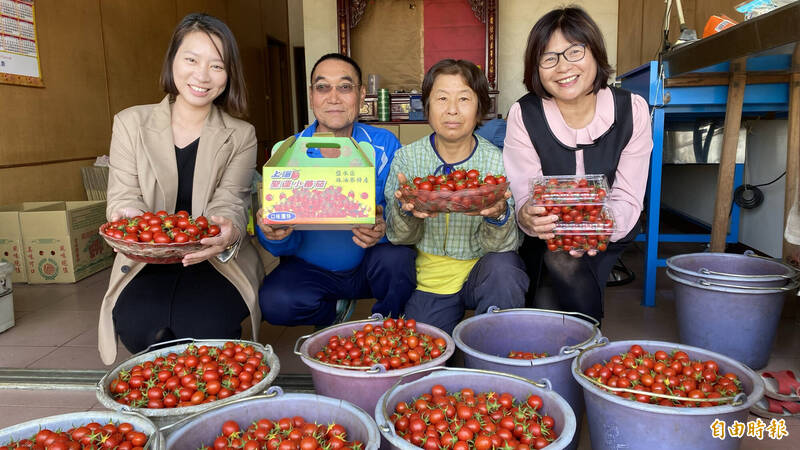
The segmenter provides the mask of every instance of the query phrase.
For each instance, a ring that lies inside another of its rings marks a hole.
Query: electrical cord
[[[752,209],[761,205],[764,200],[764,195],[760,188],[773,184],[785,176],[786,172],[785,171],[771,182],[756,185],[744,184],[736,188],[733,195],[733,201],[740,207],[746,209]]]

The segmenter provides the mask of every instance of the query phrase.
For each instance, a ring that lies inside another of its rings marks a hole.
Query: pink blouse
[[[629,142],[621,154],[610,196],[606,205],[611,209],[616,221],[616,230],[611,237],[611,241],[616,241],[626,236],[638,220],[642,209],[648,174],[650,155],[653,147],[649,108],[645,99],[638,95],[632,94],[633,133]],[[509,112],[503,152],[504,163],[517,211],[528,201],[530,194],[529,179],[542,175],[540,159],[532,143],[523,122],[519,103],[514,103]],[[609,129],[614,120],[614,103],[612,91],[606,87],[598,92],[594,119],[583,129],[570,129],[553,99],[543,99],[544,114],[550,128],[558,140],[567,146],[575,147],[579,144],[590,144]],[[576,175],[585,175],[582,149],[576,153]],[[534,236],[533,232],[522,228],[525,233]]]

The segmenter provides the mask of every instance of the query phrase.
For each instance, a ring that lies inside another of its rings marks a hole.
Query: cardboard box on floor
[[[20,215],[27,267],[28,282],[32,284],[55,283],[73,283],[107,267],[113,263],[114,255],[113,251],[99,234],[98,229],[106,220],[105,215],[106,201],[69,201],[48,203],[37,206],[26,204]]]
[[[59,202],[26,202],[17,204],[7,205],[0,206],[0,261],[9,263],[13,268],[10,277],[13,283],[23,283],[28,281],[27,272],[27,267],[20,216],[21,212],[27,209],[35,209],[45,206],[57,204]]]
[[[311,137],[289,138],[274,147],[272,156],[263,167],[263,188],[261,197],[264,223],[281,226],[291,225],[298,229],[349,229],[355,225],[375,223],[375,153],[372,146],[365,142],[357,143],[351,138],[337,138],[331,134],[319,133]]]
[[[10,205],[0,206],[0,262],[7,262],[11,267],[12,272],[9,276],[13,283],[20,283],[27,282],[27,274],[20,221],[20,212],[24,207],[20,204],[15,205]]]

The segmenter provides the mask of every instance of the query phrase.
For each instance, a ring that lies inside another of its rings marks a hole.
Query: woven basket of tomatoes
[[[478,212],[491,206],[502,199],[508,187],[508,183],[505,176],[488,174],[482,178],[479,171],[475,169],[468,170],[458,169],[447,175],[429,175],[425,177],[416,177],[412,181],[401,186],[401,201],[413,203],[415,210],[427,213],[460,212]]]
[[[370,319],[343,323],[329,327],[314,334],[300,337],[295,346],[295,352],[310,369],[316,392],[328,396],[347,400],[368,411],[372,410],[381,394],[402,377],[416,370],[444,365],[456,349],[451,337],[439,328],[409,319],[383,318],[377,313]]]
[[[522,448],[535,448],[562,449],[570,445],[576,430],[575,415],[567,402],[551,388],[549,381],[539,383],[517,376],[483,370],[442,368],[440,372],[436,372],[411,382],[396,385],[383,394],[374,411],[379,430],[394,448],[405,449],[426,448],[481,449]]]
[[[276,377],[280,369],[280,363],[271,346],[248,341],[180,339],[156,345],[165,346],[154,350],[148,349],[128,359],[109,371],[98,383],[96,395],[102,406],[114,410],[132,410],[148,417],[161,428],[187,416],[233,400],[245,398],[264,392]]]
[[[295,393],[284,393],[280,387],[272,386],[266,394],[230,403],[195,416],[177,429],[171,430],[166,440],[166,445],[170,450],[229,449],[345,449],[378,450],[380,443],[380,433],[370,415],[346,401],[313,394]]]
[[[165,211],[159,211],[155,213],[147,212],[132,218],[125,218],[112,222],[107,222],[100,227],[100,234],[110,246],[134,261],[156,264],[172,264],[181,262],[185,255],[203,250],[204,246],[199,242],[202,238],[216,236],[221,232],[218,225],[210,224],[207,218],[200,216],[193,218],[185,211],[180,211],[175,214],[169,214]]]
[[[9,449],[24,449],[39,448],[44,449],[99,448],[140,448],[163,449],[163,440],[158,428],[146,417],[122,412],[106,411],[87,411],[70,413],[35,419],[0,430],[0,448]]]

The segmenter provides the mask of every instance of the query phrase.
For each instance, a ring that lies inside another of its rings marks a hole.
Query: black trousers
[[[539,306],[534,294],[539,283],[551,286],[556,298],[556,309],[563,311],[578,312],[588,315],[599,321],[603,318],[603,303],[605,286],[615,263],[631,242],[620,242],[609,243],[607,250],[594,256],[584,255],[577,259],[562,251],[554,252],[548,251],[543,241],[537,238],[526,236],[521,253],[526,264],[531,282],[527,303],[535,307]]]
[[[122,291],[113,310],[113,319],[116,331],[125,347],[132,353],[140,352],[152,344],[177,338],[220,339],[237,339],[241,337],[241,321],[250,314],[247,306],[235,286],[214,268],[208,261],[187,267],[177,264],[161,265],[147,264]]]

